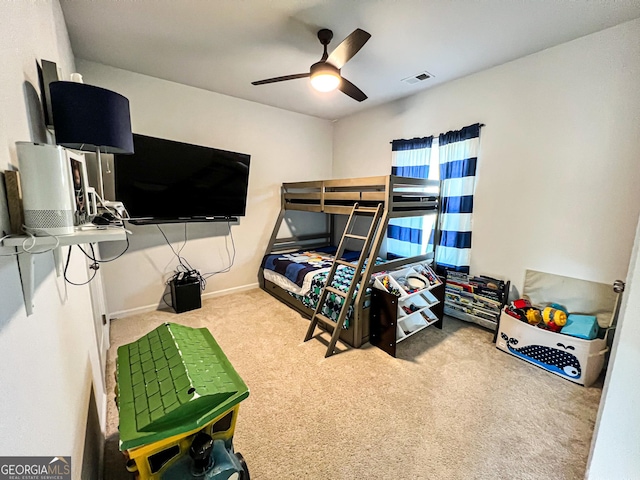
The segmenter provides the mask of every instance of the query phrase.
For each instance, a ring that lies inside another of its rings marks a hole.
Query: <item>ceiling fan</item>
[[[371,36],[368,32],[357,28],[339,44],[329,56],[327,46],[333,38],[333,32],[328,29],[322,29],[317,32],[318,39],[325,49],[322,58],[311,66],[309,72],[278,77],[252,82],[252,85],[259,85],[310,77],[311,84],[318,91],[326,92],[338,89],[350,97],[360,102],[367,99],[366,95],[357,87],[341,75],[340,71],[345,64],[361,49]]]

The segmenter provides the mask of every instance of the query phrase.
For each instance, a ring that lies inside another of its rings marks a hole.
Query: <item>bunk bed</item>
[[[357,288],[353,298],[353,304],[346,323],[340,334],[340,340],[357,349],[369,340],[370,286],[373,276],[382,272],[395,270],[409,264],[433,261],[433,252],[411,257],[388,259],[383,247],[389,221],[394,218],[424,216],[435,216],[434,223],[436,227],[435,238],[438,239],[439,181],[390,175],[372,177],[284,183],[281,189],[281,209],[267,247],[258,275],[260,287],[270,294],[310,319],[315,307],[313,300],[318,298],[333,259],[334,247],[342,236],[339,217],[350,215],[355,205],[374,208],[381,204],[382,214],[379,225],[373,236],[370,256],[363,271],[361,282],[367,288]],[[282,223],[289,211],[325,213],[324,224],[320,233],[278,238]],[[339,288],[341,284],[348,283],[355,273],[353,268],[343,267],[331,284]],[[442,328],[442,312],[434,326]],[[324,305],[340,300],[332,296]],[[350,261],[349,255],[345,255],[342,260]],[[336,312],[324,312],[330,317]]]

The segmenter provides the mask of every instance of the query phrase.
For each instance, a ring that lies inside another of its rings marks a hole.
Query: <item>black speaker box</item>
[[[170,283],[172,305],[176,313],[181,313],[192,310],[201,308],[201,296],[200,283],[198,279],[194,277],[187,277],[181,280],[172,280]]]

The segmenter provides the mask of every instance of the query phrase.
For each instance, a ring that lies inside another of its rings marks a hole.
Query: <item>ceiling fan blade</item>
[[[296,79],[305,78],[310,76],[310,73],[302,73],[300,74],[296,74],[278,77],[271,78],[258,81],[250,82],[254,85],[260,85],[278,82]]]
[[[338,89],[355,100],[361,102],[367,99],[367,95],[352,83],[345,78],[343,76]]]
[[[338,45],[332,52],[327,59],[327,61],[339,69],[343,67],[345,63],[351,59],[364,45],[370,38],[372,36],[367,32],[359,28],[355,30]]]

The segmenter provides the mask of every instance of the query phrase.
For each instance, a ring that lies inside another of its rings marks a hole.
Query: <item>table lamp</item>
[[[58,81],[50,83],[50,89],[54,129],[57,144],[71,149],[96,152],[97,158],[99,192],[104,201],[104,188],[102,170],[101,153],[134,154],[134,148],[130,117],[129,102],[127,98],[115,92],[95,86],[74,82]]]

